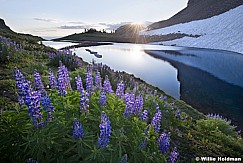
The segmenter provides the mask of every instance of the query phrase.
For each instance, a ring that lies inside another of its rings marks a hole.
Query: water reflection
[[[171,63],[178,71],[178,78],[180,82],[180,98],[184,101],[205,114],[210,113],[218,113],[226,117],[230,118],[243,130],[242,118],[243,120],[243,88],[227,82],[218,78],[207,72],[203,71],[199,69],[171,59],[167,57],[159,56],[152,52],[147,51],[148,54],[160,59],[165,60]],[[171,56],[172,55],[181,55],[180,52],[172,52]]]

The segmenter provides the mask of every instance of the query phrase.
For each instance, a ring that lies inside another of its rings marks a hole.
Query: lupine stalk
[[[121,81],[117,84],[116,95],[117,97],[122,98],[124,95],[124,88],[125,90],[123,81]]]
[[[61,96],[65,96],[67,94],[65,82],[65,76],[63,70],[62,65],[58,67],[57,79],[57,83],[58,95]]]
[[[127,163],[127,158],[128,160],[127,154],[126,154],[121,158],[120,163]]]
[[[81,113],[85,113],[88,112],[89,105],[88,104],[89,102],[88,93],[84,91],[83,90],[80,96],[80,111]]]
[[[46,93],[45,91],[43,94],[43,97],[41,97],[41,101],[43,108],[43,110],[46,110],[48,114],[47,121],[52,121],[54,118],[52,114],[54,111],[54,106],[52,106],[51,101],[49,97]]]
[[[93,79],[91,70],[88,70],[86,76],[86,90],[88,94],[88,96],[90,96],[92,91],[93,91]]]
[[[42,82],[40,74],[35,70],[34,75],[35,86],[35,90],[39,91],[45,88],[44,87],[44,86]]]
[[[164,154],[168,152],[169,151],[170,143],[170,135],[169,135],[164,132],[160,135],[160,136],[157,142],[159,146],[160,147],[158,147],[162,154]]]
[[[84,90],[81,77],[80,78],[79,74],[76,80],[76,85],[77,89],[81,94],[82,90],[83,92]]]
[[[95,79],[95,86],[97,90],[101,90],[102,87],[101,80],[100,72],[98,71],[97,71]]]
[[[74,139],[81,138],[83,139],[85,135],[84,134],[83,127],[82,129],[82,125],[76,118],[73,123],[73,128],[72,126],[73,130],[72,132],[74,133],[72,135]]]
[[[48,79],[49,77],[50,88],[52,89],[56,89],[57,87],[57,81],[55,76],[54,75],[53,71],[50,70],[49,72],[49,76]]]
[[[109,139],[111,135],[111,127],[109,117],[107,117],[104,111],[102,111],[101,120],[101,122],[99,126],[100,128],[100,136],[98,142],[98,148],[106,148],[108,145],[110,141]]]
[[[148,118],[148,111],[146,110],[144,110],[141,115],[140,118],[141,121],[146,122],[147,122]]]
[[[176,146],[170,154],[170,156],[168,160],[169,163],[176,163],[177,159],[178,161],[179,152],[178,154],[177,149]]]
[[[103,85],[104,92],[107,93],[113,93],[113,91],[108,77],[106,74],[105,79]]]
[[[106,94],[102,91],[100,94],[99,104],[102,106],[106,106],[107,105],[106,98]]]
[[[151,124],[154,128],[155,132],[159,133],[160,129],[160,125],[161,127],[160,123],[162,118],[162,114],[160,110],[158,110],[155,114],[155,115],[152,120]]]

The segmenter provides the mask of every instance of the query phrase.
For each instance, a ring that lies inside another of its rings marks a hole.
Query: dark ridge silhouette
[[[162,28],[170,26],[181,23],[184,23],[192,21],[204,19],[212,17],[223,13],[228,11],[241,5],[243,5],[243,0],[189,0],[186,8],[185,8],[170,18],[162,21],[156,22],[148,26],[149,30]]]

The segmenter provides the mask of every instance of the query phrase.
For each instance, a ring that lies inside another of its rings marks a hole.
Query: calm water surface
[[[88,47],[89,50],[96,51],[103,56],[102,58],[98,58],[86,51],[87,47],[83,48],[78,48],[73,51],[85,61],[90,62],[94,59],[97,63],[101,62],[108,65],[115,70],[128,72],[144,80],[148,83],[158,87],[174,97],[185,101],[200,111],[207,113],[219,113],[224,116],[230,118],[241,128],[243,128],[243,62],[243,55],[241,54],[231,52],[216,50],[190,48],[153,45],[148,45],[121,43],[114,43],[114,45]],[[72,44],[65,42],[43,42],[44,44],[56,48],[60,48]]]

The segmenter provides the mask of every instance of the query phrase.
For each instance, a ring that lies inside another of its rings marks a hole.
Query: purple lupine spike
[[[170,154],[170,156],[168,160],[169,163],[176,163],[178,159],[179,155],[178,151],[177,153],[177,149],[175,146],[173,150]]]
[[[101,80],[100,72],[98,71],[97,71],[95,79],[95,86],[97,90],[101,90],[102,87]]]
[[[29,89],[29,85],[27,85],[27,87],[26,88],[26,84],[29,84],[26,81],[21,71],[15,67],[14,70],[14,74],[16,82],[16,84],[18,91],[18,102],[20,105],[21,107],[24,103],[24,98],[26,95],[27,94],[25,92]]]
[[[137,115],[142,111],[143,107],[143,98],[141,94],[136,98],[133,108],[134,106],[134,114]]]
[[[63,64],[62,69],[64,76],[64,80],[66,89],[72,90],[70,80],[68,69],[64,66],[66,65],[64,65]]]
[[[148,140],[147,136],[144,141],[140,144],[140,147],[143,149],[147,148]]]
[[[72,135],[74,139],[81,138],[83,139],[85,135],[84,136],[84,132],[82,126],[82,124],[77,120],[79,119],[75,119],[73,123],[72,130],[73,128]]]
[[[110,141],[109,139],[111,135],[111,127],[109,117],[107,117],[104,111],[102,111],[101,118],[101,122],[99,126],[100,128],[100,136],[98,142],[98,148],[106,148],[108,145]]]
[[[80,78],[79,74],[76,80],[76,85],[77,89],[81,94],[82,90],[83,92],[84,90],[81,77]]]
[[[145,99],[146,100],[148,100],[148,94],[146,94]]]
[[[84,111],[84,113],[88,112],[89,104],[88,106],[89,100],[89,98],[87,97],[89,97],[87,92],[83,91],[80,96],[80,112],[83,113]]]
[[[126,153],[121,159],[119,163],[127,163],[128,157]]]
[[[154,90],[154,96],[158,95],[157,94],[157,90]]]
[[[90,96],[92,91],[93,91],[93,79],[91,70],[88,69],[87,71],[86,78],[86,90],[88,94],[88,96]]]
[[[126,94],[124,98],[125,104],[126,102],[126,107],[124,112],[123,114],[125,118],[126,116],[126,118],[130,116],[135,112],[134,108],[135,100],[135,96],[132,92],[132,94]]]
[[[167,96],[164,96],[163,100],[166,101],[167,100]]]
[[[43,108],[43,110],[46,110],[48,114],[47,121],[52,121],[54,118],[52,114],[54,111],[54,106],[52,106],[51,101],[48,95],[44,92],[43,95],[43,97],[41,97],[41,101]]]
[[[241,130],[239,130],[237,131],[238,135],[241,135]]]
[[[61,64],[58,68],[57,79],[57,83],[58,95],[61,96],[65,96],[67,93],[65,83],[65,77],[62,66]]]
[[[123,81],[121,81],[117,84],[116,95],[118,98],[122,98],[124,95],[124,88],[125,90]]]
[[[141,121],[143,122],[147,122],[148,118],[148,111],[146,110],[144,110],[141,115],[140,118]]]
[[[44,86],[42,82],[40,74],[35,70],[34,75],[35,86],[35,90],[39,90],[37,91],[44,89]]]
[[[37,161],[32,158],[28,158],[26,162],[29,163],[38,163],[38,161]]]
[[[168,104],[166,102],[166,105],[165,103],[163,107],[166,108],[167,108]]]
[[[113,93],[113,91],[108,77],[106,74],[105,79],[103,85],[104,92],[107,93]]]
[[[100,94],[99,104],[102,106],[106,106],[107,105],[106,98],[106,94],[102,91]]]
[[[161,127],[160,123],[162,118],[162,114],[160,110],[158,110],[155,114],[152,120],[151,124],[154,128],[155,132],[159,133],[160,129],[160,125]]]
[[[50,70],[49,72],[49,76],[48,79],[49,77],[50,88],[52,89],[56,89],[57,87],[57,81],[55,76],[54,75],[53,71]]]
[[[163,155],[164,154],[167,153],[169,151],[170,143],[170,135],[165,133],[164,131],[160,136],[158,140],[157,139],[158,146],[159,144],[159,149]]]
[[[44,125],[44,123],[42,121],[42,113],[39,111],[41,110],[40,101],[41,96],[39,92],[37,91],[32,91],[32,93],[29,89],[29,92],[25,98],[25,102],[28,108],[28,110],[30,117],[32,120],[32,122],[36,128],[43,127]]]
[[[177,115],[175,116],[178,118],[180,118],[181,114],[181,111],[180,110],[176,110]]]

